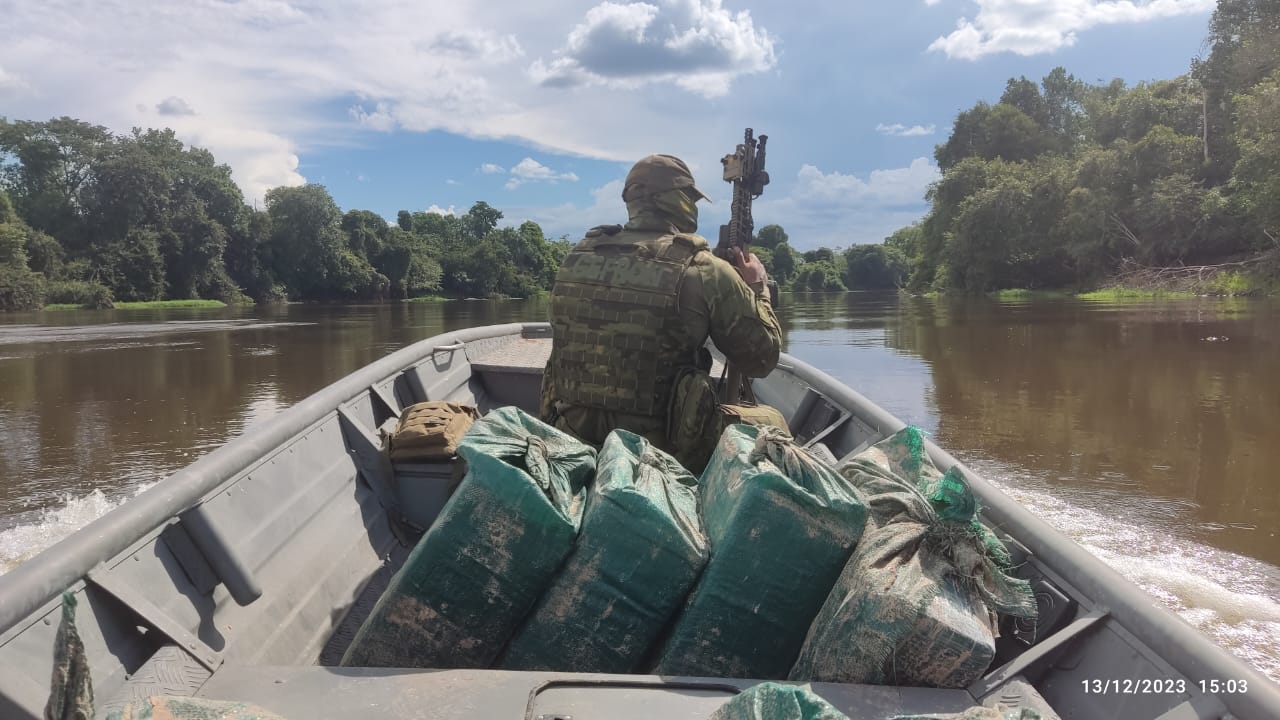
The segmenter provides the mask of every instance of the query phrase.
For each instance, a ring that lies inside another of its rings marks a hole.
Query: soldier
[[[720,432],[719,407],[710,376],[710,356],[704,345],[709,336],[720,351],[748,377],[764,377],[776,367],[781,345],[781,330],[768,299],[766,271],[754,254],[737,253],[734,265],[715,257],[697,231],[697,199],[710,199],[696,187],[686,163],[670,155],[652,155],[639,161],[628,174],[623,191],[629,223],[594,227],[563,261],[551,297],[553,348],[543,381],[541,419],[598,447],[613,429],[627,429],[670,452],[695,474],[703,470]]]

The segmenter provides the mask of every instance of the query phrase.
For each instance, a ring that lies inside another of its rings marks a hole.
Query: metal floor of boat
[[[396,543],[384,562],[383,566],[377,571],[357,597],[351,608],[338,626],[321,652],[315,664],[327,667],[338,667],[346,651],[354,639],[358,630],[371,613],[378,600],[387,589],[391,580],[403,565],[412,549]]]

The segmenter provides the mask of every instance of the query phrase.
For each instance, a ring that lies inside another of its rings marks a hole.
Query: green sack
[[[916,428],[908,428],[840,467],[840,472],[865,494],[873,520],[809,631],[804,647],[790,674],[791,680],[963,688],[979,678],[994,658],[993,611],[1028,617],[1035,615],[1035,603],[1027,582],[1008,576],[1010,559],[1004,546],[977,520],[978,502],[957,467],[941,475],[923,454],[923,442]],[[903,457],[902,447],[915,457]]]
[[[718,709],[708,720],[850,720],[848,716],[836,709],[826,701],[805,687],[766,682],[754,686],[736,696]]]
[[[358,632],[343,659],[342,666],[473,668],[490,667],[573,547],[581,516],[584,487],[595,470],[595,450],[512,407],[493,411],[475,423],[459,444],[458,453],[467,463],[468,473],[426,535],[422,538]]]
[[[837,473],[800,448],[782,430],[735,424],[725,431],[701,479],[701,506],[712,550],[708,565],[673,627],[654,671],[664,675],[775,679],[784,679],[804,641],[805,634],[863,531],[867,510],[859,493]]]
[[[672,457],[631,432],[617,429],[606,438],[599,456],[596,478],[588,493],[581,531],[571,556],[510,644],[502,666],[510,669],[608,673],[628,673],[636,669],[691,590],[706,562],[709,553],[697,507],[697,480]]]

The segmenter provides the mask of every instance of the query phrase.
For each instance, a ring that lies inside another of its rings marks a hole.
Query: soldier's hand
[[[734,265],[743,279],[758,295],[764,292],[767,284],[767,272],[757,256],[753,253],[744,254],[740,248],[734,247],[733,251]]]

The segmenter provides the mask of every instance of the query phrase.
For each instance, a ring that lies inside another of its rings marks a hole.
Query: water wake
[[[131,498],[151,487],[155,483],[146,483],[117,498],[111,498],[101,491],[96,489],[86,495],[78,497],[65,496],[59,506],[40,511],[34,518],[21,519],[15,526],[0,531],[0,575],[8,571],[72,534]]]
[[[1189,518],[1191,507],[1175,513],[1172,503],[1077,490],[1069,498],[1067,488],[1057,487],[1022,470],[982,459],[966,459],[965,463],[1032,512],[1151,595],[1155,601],[1270,678],[1280,682],[1280,569],[1267,563],[1204,545],[1185,535],[1194,524]]]

